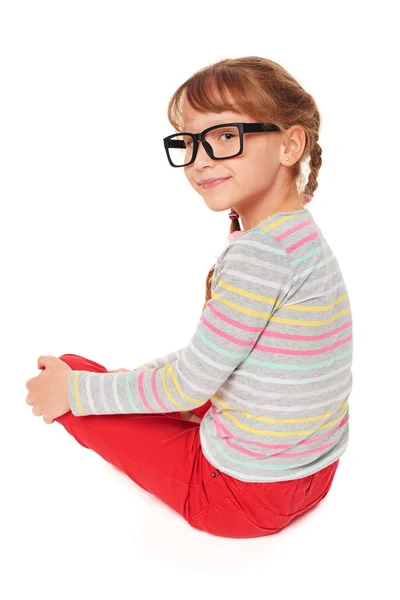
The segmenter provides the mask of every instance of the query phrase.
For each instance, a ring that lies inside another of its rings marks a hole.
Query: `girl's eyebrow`
[[[214,125],[215,125],[232,122],[236,122],[238,118],[234,117],[227,117],[225,118],[216,120],[208,124],[203,130]],[[190,126],[186,125],[182,125],[182,131],[189,131],[191,130],[186,128]]]

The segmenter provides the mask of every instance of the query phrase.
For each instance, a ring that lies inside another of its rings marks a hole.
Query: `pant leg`
[[[202,419],[211,407],[212,406],[211,399],[209,399],[206,403],[197,408],[191,409],[190,410],[195,414]]]
[[[210,496],[206,491],[207,484],[215,481],[220,472],[204,458],[201,446],[199,430],[200,424],[178,418],[180,413],[160,413],[148,414],[76,416],[70,411],[54,420],[65,428],[83,447],[93,450],[108,462],[124,472],[142,488],[158,497],[162,501],[180,514],[192,525],[193,516],[209,506]],[[96,372],[108,372],[105,367],[89,359],[73,354],[65,354],[59,357],[74,370],[82,370]]]
[[[158,498],[184,517],[192,527],[220,537],[239,538],[259,537],[275,533],[321,501],[328,492],[337,466],[337,462],[318,473],[299,480],[271,483],[242,482],[224,473],[208,462],[203,453],[200,440],[200,423],[181,420],[179,412],[149,414],[76,416],[70,411],[56,419],[82,446],[94,451],[126,474],[141,487]],[[74,370],[83,370],[95,372],[108,372],[104,366],[78,355],[66,354],[59,357]],[[206,404],[196,410],[206,413],[208,409]]]
[[[194,527],[217,536],[228,537],[258,537],[277,533],[294,521],[318,505],[329,492],[339,461],[339,459],[332,464],[313,474],[299,479],[276,482],[245,482],[229,476],[221,472],[221,476],[230,492],[222,495],[220,499],[195,516]]]

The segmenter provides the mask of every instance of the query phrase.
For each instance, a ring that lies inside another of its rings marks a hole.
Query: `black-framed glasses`
[[[200,142],[202,143],[205,150],[210,157],[215,160],[221,160],[238,156],[243,152],[243,133],[280,131],[279,127],[273,124],[263,123],[225,123],[212,126],[199,133],[182,132],[170,135],[163,139],[168,161],[172,167],[182,167],[190,165],[195,161]]]

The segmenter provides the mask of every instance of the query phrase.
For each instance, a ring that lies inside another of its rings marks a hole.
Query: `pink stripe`
[[[335,344],[322,348],[314,350],[303,350],[293,351],[280,348],[275,348],[262,345],[258,343],[254,347],[261,351],[279,354],[308,356],[320,354],[328,351],[345,343],[354,337],[351,335],[341,340],[337,341]],[[350,326],[352,322],[351,321],[324,334],[312,336],[292,335],[275,332],[272,336],[280,339],[313,340],[318,340],[333,335]],[[244,341],[227,334],[210,323],[202,312],[201,319],[208,328],[222,338],[243,346],[253,346],[253,341]],[[262,327],[248,327],[222,314],[210,304],[209,308],[223,320],[243,329],[262,332],[260,339],[264,336],[270,336],[266,328],[264,332]]]
[[[332,446],[332,445],[337,442],[331,442],[317,448],[309,449],[311,450],[306,450],[301,452],[289,453],[283,453],[273,454],[274,458],[296,457],[305,455],[317,452],[321,452],[326,449]],[[262,458],[262,454],[260,457]]]
[[[335,343],[325,347],[313,350],[292,350],[281,348],[276,348],[262,345],[258,343],[254,345],[254,348],[262,352],[267,352],[275,354],[294,356],[311,356],[321,354],[329,351],[344,344],[352,339],[352,334],[346,338],[339,340]],[[253,346],[253,342],[239,339],[224,332],[213,325],[206,319],[203,312],[201,319],[206,326],[207,327],[221,338],[229,341],[241,346]]]
[[[306,336],[308,335],[287,334],[278,332],[270,331],[267,329],[264,330],[261,337],[264,336],[271,337],[275,337],[279,339],[298,340],[310,341],[315,340],[320,340],[338,333],[344,329],[349,327],[353,324],[351,319],[350,321],[328,332],[322,334],[314,335]]]
[[[257,332],[261,332],[263,329],[263,327],[254,327],[248,326],[242,323],[232,319],[222,313],[218,310],[211,304],[208,305],[209,310],[215,314],[217,316],[226,322],[246,331]],[[204,314],[203,312],[202,315]]]
[[[269,455],[275,458],[297,457],[316,452],[324,450],[332,446],[334,442],[325,445],[318,448],[308,450],[303,452],[295,453],[281,453]],[[228,439],[226,442],[229,446],[243,453],[251,456],[255,458],[265,458],[265,454],[260,454],[254,453],[246,449],[244,449]]]
[[[138,385],[140,396],[146,408],[151,412],[155,412],[148,403],[144,393],[143,379],[146,370],[142,370],[139,374],[138,381]]]
[[[342,421],[331,430],[317,438],[315,438],[311,440],[305,440],[299,443],[299,445],[308,444],[314,443],[323,439],[329,436],[337,430],[346,425],[349,420],[349,415],[348,414]]]
[[[314,232],[296,242],[287,248],[286,249],[287,253],[291,252],[297,248],[318,237],[319,237],[319,233],[318,232]]]
[[[285,238],[311,223],[312,223],[312,220],[308,220],[293,227],[285,231],[281,234],[275,237],[276,240],[279,241]]]
[[[230,318],[222,313],[211,304],[207,306],[214,314],[224,321],[246,331],[262,332],[262,336],[273,337],[280,339],[314,341],[326,338],[336,334],[352,325],[352,320],[328,332],[321,334],[306,336],[308,335],[292,334],[287,334],[268,330],[268,328],[264,329],[263,327],[251,327]]]
[[[211,410],[218,435],[222,440],[226,437],[245,442],[264,448],[279,449],[291,448],[296,444],[266,444],[268,443],[250,441],[240,437],[236,436],[224,426],[217,413],[216,407],[212,404]],[[341,422],[328,432],[319,437],[312,440],[303,440],[297,444],[297,446],[311,444],[317,442],[331,435],[337,430],[346,425],[349,419],[349,414]],[[238,446],[239,450],[247,454],[247,449]],[[225,434],[226,435],[222,435],[221,431]]]
[[[230,341],[233,342],[238,345],[249,346],[253,346],[253,342],[249,341],[241,340],[232,336],[217,328],[213,325],[204,317],[204,312],[201,317],[201,319],[208,328],[222,338]]]
[[[351,340],[353,336],[352,335],[348,336],[348,337],[338,341],[334,344],[321,348],[313,350],[292,350],[281,348],[276,348],[264,346],[260,344],[255,344],[254,348],[263,352],[270,352],[270,353],[287,355],[296,356],[310,356],[320,354],[331,350],[342,345],[347,342]]]
[[[142,370],[139,374],[138,380],[138,384],[141,400],[142,398],[143,403],[149,412],[155,413],[159,412],[151,407],[146,398],[144,392],[143,380],[146,370]],[[153,393],[156,400],[159,406],[163,409],[162,412],[168,411],[168,407],[162,402],[157,391],[155,381],[156,373],[158,369],[163,367],[156,367],[153,371],[151,375],[151,384]]]

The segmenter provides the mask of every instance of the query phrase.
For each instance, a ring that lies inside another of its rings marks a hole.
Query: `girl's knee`
[[[92,360],[79,355],[71,354],[65,354],[57,357],[71,367],[72,370],[82,370],[96,372],[107,372],[107,369],[102,365]]]

